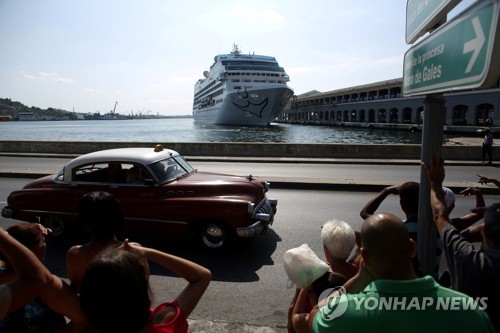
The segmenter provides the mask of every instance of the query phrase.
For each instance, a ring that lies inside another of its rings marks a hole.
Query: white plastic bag
[[[293,248],[285,252],[284,257],[284,265],[285,271],[289,279],[286,287],[291,288],[295,284],[297,288],[303,288],[308,286],[317,279],[330,270],[328,264],[321,260],[307,244],[304,244],[296,248]]]

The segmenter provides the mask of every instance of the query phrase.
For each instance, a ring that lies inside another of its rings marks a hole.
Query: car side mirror
[[[144,179],[143,183],[146,185],[151,186],[153,186],[155,183],[153,179],[151,179],[147,178],[149,179]]]

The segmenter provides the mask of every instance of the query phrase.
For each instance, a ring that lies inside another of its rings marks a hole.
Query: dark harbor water
[[[53,121],[22,121],[0,122],[0,141],[68,141],[139,142],[244,142],[289,143],[333,143],[356,144],[421,144],[421,133],[414,133],[403,131],[395,131],[360,129],[323,126],[295,125],[274,123],[268,128],[255,127],[221,126],[195,124],[192,118],[165,118],[161,119],[107,120]]]

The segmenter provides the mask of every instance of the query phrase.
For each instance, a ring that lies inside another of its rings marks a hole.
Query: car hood
[[[54,177],[57,175],[47,175],[49,176],[45,176],[32,181],[26,184],[23,188],[23,189],[36,188],[40,188],[54,184]]]
[[[215,183],[220,184],[224,183],[227,184],[235,183],[244,184],[253,184],[256,186],[261,186],[261,182],[257,180],[251,175],[247,176],[242,176],[223,174],[219,173],[203,172],[199,172],[197,171],[184,178],[181,178],[178,180],[184,183],[203,184],[211,184]]]
[[[241,199],[239,196],[244,196],[248,200],[253,201],[257,200],[260,201],[264,196],[265,191],[264,184],[260,181],[250,176],[240,176],[206,172],[195,172],[186,177],[180,178],[169,185],[167,184],[167,188],[172,186],[177,188],[177,191],[191,192],[196,196],[216,196],[233,197]]]

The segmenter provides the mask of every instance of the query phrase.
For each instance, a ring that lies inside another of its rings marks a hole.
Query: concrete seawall
[[[191,142],[79,142],[38,141],[0,141],[0,153],[7,153],[65,154],[82,154],[105,149],[132,147],[153,147],[159,143],[163,144],[167,148],[175,150],[186,156],[215,156],[238,157],[274,157],[279,158],[283,157],[296,158],[339,158],[374,159],[420,159],[420,145],[410,144],[378,144],[368,145],[346,144],[301,144],[279,143],[232,143]],[[451,160],[476,161],[480,159],[481,153],[481,148],[476,142],[463,144],[458,141],[453,144],[446,144],[443,148],[443,154],[446,159]]]

